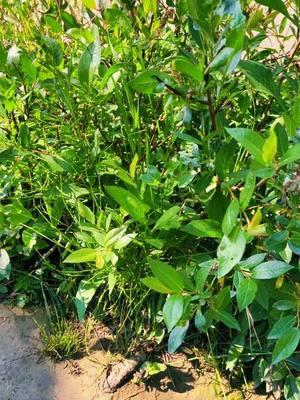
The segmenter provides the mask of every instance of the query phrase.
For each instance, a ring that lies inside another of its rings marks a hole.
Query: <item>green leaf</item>
[[[83,5],[86,7],[90,9],[94,9],[97,8],[96,1],[94,0],[82,0]]]
[[[294,21],[293,20],[283,1],[281,0],[256,0],[256,2],[260,4],[268,7],[274,10],[278,11],[284,15],[289,19],[292,21]]]
[[[132,89],[137,91],[141,93],[150,94],[154,93],[155,91],[159,91],[163,90],[164,86],[164,82],[169,80],[169,76],[166,74],[156,70],[149,70],[140,73],[137,77],[132,80],[129,84]]]
[[[290,375],[289,377],[285,379],[284,392],[284,396],[285,400],[299,400],[300,396],[300,379],[299,377],[295,378],[294,376]]]
[[[262,153],[263,148],[264,144],[264,139],[257,133],[249,129],[245,128],[226,128],[226,131],[240,144],[252,155],[255,159],[263,164]]]
[[[10,258],[6,250],[4,249],[0,249],[0,281],[1,279],[2,278],[9,279],[11,270]]]
[[[249,61],[241,60],[238,65],[238,68],[244,72],[250,82],[256,90],[265,94],[271,95],[275,97],[279,100],[280,98],[280,94],[279,87],[275,83],[273,77],[272,71],[267,67],[261,63],[254,61]]]
[[[224,324],[230,328],[235,329],[239,331],[241,330],[240,326],[237,320],[229,313],[223,310],[214,310],[214,313],[216,320],[223,322]]]
[[[244,253],[246,245],[246,240],[245,235],[243,231],[239,229],[235,229],[229,236],[224,235],[220,244],[217,250],[217,253],[219,265],[217,274],[219,278],[224,276],[230,272],[234,267],[241,259]]]
[[[294,315],[288,315],[290,316],[283,317],[279,320],[275,322],[272,328],[267,337],[270,340],[274,339],[278,339],[281,337],[286,335],[294,325],[296,321],[296,316]]]
[[[220,238],[222,237],[221,226],[219,222],[215,220],[205,219],[207,220],[196,220],[192,221],[186,225],[181,229],[182,231],[197,237],[199,238],[204,237]]]
[[[84,249],[77,250],[71,253],[63,262],[66,263],[81,263],[92,262],[96,260],[97,250],[98,249],[82,248]]]
[[[227,174],[230,170],[233,163],[234,158],[233,155],[237,146],[235,141],[231,140],[231,142],[222,146],[222,147],[218,152],[216,156],[215,163],[215,168],[217,175],[222,179],[220,180],[224,180]]]
[[[128,214],[134,219],[142,224],[146,224],[146,214],[151,208],[141,200],[135,196],[130,192],[120,187],[114,186],[106,186],[105,188],[111,196],[121,207],[125,209]]]
[[[272,164],[272,162],[277,152],[277,137],[276,133],[274,129],[272,129],[270,134],[268,138],[265,141],[262,151],[262,158],[266,165],[268,165]]]
[[[141,279],[142,283],[151,289],[159,293],[166,294],[172,293],[174,291],[170,289],[162,284],[160,280],[155,277],[146,277]]]
[[[238,306],[240,311],[242,311],[252,303],[255,297],[257,290],[257,285],[255,281],[249,278],[246,278],[240,282],[240,284],[237,290],[237,300]]]
[[[39,156],[42,160],[46,162],[52,171],[57,172],[64,172],[64,168],[60,165],[55,160],[52,156],[45,154],[40,154]]]
[[[209,261],[201,263],[199,266],[199,268],[196,272],[195,276],[195,280],[196,288],[198,292],[202,292],[207,278],[212,267],[214,262],[214,260],[209,260]]]
[[[168,339],[168,352],[170,353],[174,353],[181,345],[182,344],[189,326],[189,322],[188,321],[183,325],[179,325],[174,328],[171,332]]]
[[[291,164],[296,161],[300,159],[300,143],[298,143],[294,145],[285,152],[281,158],[279,165],[282,167],[283,166]]]
[[[63,55],[62,50],[60,46],[55,39],[48,37],[44,37],[43,40],[43,46],[46,52],[47,61],[50,65],[55,66],[59,66],[61,63],[63,59]]]
[[[240,198],[239,198],[241,210],[245,210],[248,206],[252,198],[255,188],[256,182],[256,178],[255,173],[254,175],[252,171],[249,171],[246,179],[245,184],[241,192],[240,193]]]
[[[202,332],[203,326],[204,328],[206,324],[206,320],[200,309],[198,309],[195,315],[195,325],[197,329],[201,332]]]
[[[203,82],[203,69],[199,67],[200,66],[193,63],[185,57],[181,56],[182,57],[178,57],[175,61],[175,69],[179,72],[191,77],[199,82]]]
[[[184,308],[184,300],[183,296],[178,294],[174,294],[167,298],[167,299],[163,308],[163,317],[169,333],[173,328],[179,322],[183,314]]]
[[[81,322],[84,318],[87,307],[94,295],[98,286],[95,282],[91,282],[86,280],[81,280],[76,295],[75,302],[78,318]]]
[[[222,229],[223,233],[227,236],[231,233],[234,227],[236,226],[239,213],[240,207],[238,199],[234,198],[230,203],[225,213],[222,223]]]
[[[157,6],[158,0],[144,0],[143,3],[143,8],[146,15],[150,13],[156,14],[157,12]]]
[[[98,69],[100,62],[100,55],[101,53],[99,36],[98,33],[94,42],[90,43],[82,55],[79,61],[78,70],[78,75],[80,83],[84,86],[89,86],[94,76]]]
[[[229,286],[225,286],[216,296],[214,302],[214,308],[218,310],[225,309],[230,303],[230,298],[231,300],[230,293],[230,288]]]
[[[279,338],[275,345],[272,355],[272,363],[273,365],[278,363],[286,359],[293,354],[297,347],[299,343],[300,337],[300,329],[296,328],[292,328],[287,334]]]
[[[153,229],[154,230],[165,230],[167,231],[173,229],[177,229],[180,227],[180,223],[178,214],[180,210],[180,206],[174,206],[169,209],[163,213],[163,214],[157,221]]]
[[[149,263],[152,271],[155,277],[165,286],[173,291],[173,292],[178,293],[182,292],[184,285],[183,279],[179,273],[167,263],[152,259],[148,258]]]
[[[82,203],[80,202],[78,202],[78,211],[79,215],[85,219],[92,224],[95,224],[95,217],[91,209]]]
[[[278,277],[282,275],[292,269],[293,269],[293,266],[281,261],[275,261],[268,261],[261,264],[260,264],[253,269],[252,273],[252,277],[255,279],[273,279]]]

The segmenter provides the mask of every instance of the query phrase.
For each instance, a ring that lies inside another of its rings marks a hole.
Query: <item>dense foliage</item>
[[[84,318],[87,308],[99,317],[119,321],[119,332],[159,341],[166,335],[170,352],[176,351],[190,332],[210,344],[210,351],[222,360],[229,371],[245,366],[252,366],[255,385],[265,382],[268,391],[281,386],[286,400],[299,399],[300,385],[299,377],[300,301],[299,263],[300,247],[300,155],[299,29],[300,1],[259,0],[255,2],[232,0],[150,0],[99,2],[84,0],[82,6],[71,2],[3,0],[1,4],[0,87],[0,242],[0,295],[23,305],[43,300],[67,313],[76,309],[79,320]]]

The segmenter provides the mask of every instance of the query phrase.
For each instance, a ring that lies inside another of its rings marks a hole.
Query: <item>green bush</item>
[[[243,365],[252,366],[255,384],[283,383],[285,399],[298,399],[300,390],[299,325],[300,186],[299,1],[255,1],[222,0],[112,1],[111,7],[103,8],[93,1],[83,1],[85,8],[67,6],[67,2],[40,1],[33,11],[29,1],[3,1],[0,55],[0,180],[1,184],[0,227],[1,250],[0,267],[0,295],[15,297],[19,305],[49,299],[69,313],[75,306],[79,320],[83,320],[88,306],[99,318],[120,320],[120,331],[158,340],[163,337],[162,319],[167,327],[169,352],[177,351],[189,330],[207,336],[213,352],[227,352],[225,368],[231,371]],[[270,47],[261,43],[270,37],[277,45]]]

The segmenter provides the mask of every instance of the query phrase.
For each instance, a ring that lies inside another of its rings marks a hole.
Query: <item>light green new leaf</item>
[[[274,159],[275,156],[277,152],[277,137],[276,133],[274,129],[272,129],[269,136],[265,141],[262,151],[262,158],[266,165],[270,165]]]
[[[167,298],[163,308],[163,317],[169,333],[173,328],[179,322],[183,314],[184,310],[184,299],[182,295],[178,294],[174,294]]]
[[[260,264],[253,269],[252,273],[252,277],[255,279],[273,279],[278,277],[282,275],[290,270],[294,268],[293,266],[285,263],[285,262],[275,260],[273,261],[268,261],[261,264]]]
[[[238,306],[240,311],[244,310],[247,307],[252,303],[255,297],[257,290],[257,285],[255,281],[251,279],[248,278],[241,281],[239,286],[237,290],[237,300]]]
[[[244,253],[246,245],[246,240],[245,233],[241,229],[237,228],[228,236],[224,235],[219,246],[217,250],[217,255],[219,264],[218,273],[219,278],[224,276],[231,271],[234,267],[241,259]]]
[[[92,224],[95,224],[95,217],[91,209],[82,203],[80,202],[78,202],[78,211],[79,215],[85,219]]]
[[[283,166],[291,164],[296,161],[300,159],[300,143],[297,143],[287,150],[286,153],[284,153],[279,164],[281,166]]]
[[[71,253],[63,262],[66,263],[79,263],[92,262],[96,260],[97,250],[98,249],[82,248],[84,249],[77,250]]]
[[[155,291],[159,293],[166,294],[172,293],[174,291],[170,289],[162,284],[160,280],[155,277],[146,277],[141,279],[142,283],[146,286]]]
[[[94,295],[98,286],[95,282],[91,282],[86,280],[81,280],[76,294],[75,303],[76,308],[79,321],[83,321],[87,307]]]
[[[279,338],[275,345],[272,355],[272,363],[273,365],[278,363],[286,359],[293,354],[295,350],[296,350],[300,340],[300,329],[296,328],[292,328],[287,334]]]
[[[180,274],[172,267],[167,263],[152,259],[148,258],[149,263],[152,271],[155,277],[165,286],[173,291],[173,292],[178,293],[182,292],[184,286],[184,282]]]
[[[264,139],[257,133],[249,129],[245,128],[226,128],[226,131],[240,144],[252,155],[255,159],[263,164],[262,153],[263,148],[264,144]]]
[[[234,198],[230,203],[226,210],[222,223],[222,230],[225,235],[228,236],[236,225],[237,224],[237,220],[239,213],[240,207],[239,202],[237,198]]]
[[[149,206],[126,189],[120,187],[114,186],[106,186],[105,188],[111,196],[132,218],[141,223],[144,224],[146,223],[146,213],[150,210]]]

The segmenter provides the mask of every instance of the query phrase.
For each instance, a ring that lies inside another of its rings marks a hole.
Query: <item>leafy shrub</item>
[[[281,1],[255,1],[219,0],[198,2],[194,0],[142,1],[120,1],[98,10],[94,1],[84,1],[85,12],[52,2],[50,9],[43,3],[33,12],[29,2],[4,2],[6,19],[18,20],[18,24],[4,24],[1,28],[3,43],[0,48],[1,192],[0,234],[2,245],[0,264],[1,295],[8,291],[21,302],[41,300],[41,294],[64,306],[68,313],[75,304],[79,320],[83,319],[89,305],[99,317],[119,319],[121,331],[127,327],[148,338],[162,339],[161,318],[167,327],[169,351],[176,351],[185,339],[188,329],[207,335],[214,348],[227,352],[226,367],[230,371],[241,365],[252,365],[256,385],[283,382],[285,399],[296,399],[299,394],[299,307],[300,297],[299,274],[300,235],[299,212],[300,107],[298,49],[299,1],[291,1],[288,7]],[[279,44],[277,49],[265,47],[261,43],[272,35]],[[285,41],[293,41],[290,52],[285,51]],[[288,25],[288,36],[282,35]]]

